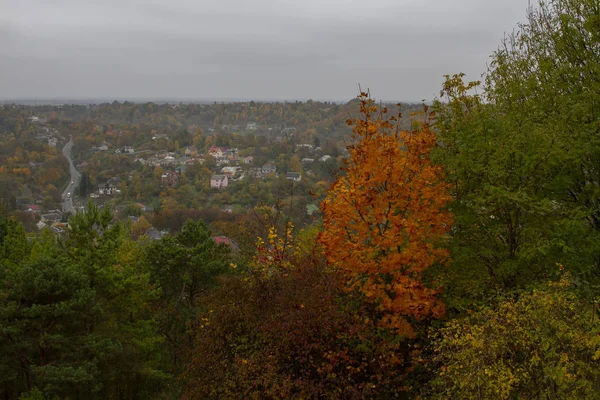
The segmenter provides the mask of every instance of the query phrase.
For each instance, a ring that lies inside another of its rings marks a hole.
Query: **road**
[[[64,156],[66,157],[69,163],[70,168],[70,172],[71,178],[69,183],[64,191],[62,195],[62,207],[64,213],[69,212],[75,215],[75,210],[73,206],[72,199],[75,189],[79,183],[81,175],[76,169],[74,165],[70,155],[73,144],[73,139],[71,135],[70,141],[64,146],[62,151]],[[70,192],[70,196],[68,195]]]

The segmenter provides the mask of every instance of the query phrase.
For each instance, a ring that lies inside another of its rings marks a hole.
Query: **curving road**
[[[73,139],[71,135],[69,142],[64,146],[62,151],[64,156],[66,157],[69,163],[70,168],[70,172],[71,178],[69,183],[64,191],[62,195],[62,209],[64,213],[69,212],[75,215],[75,210],[73,206],[72,199],[75,189],[78,185],[80,180],[81,175],[76,169],[74,165],[70,155],[73,144]],[[70,192],[70,196],[68,195]]]

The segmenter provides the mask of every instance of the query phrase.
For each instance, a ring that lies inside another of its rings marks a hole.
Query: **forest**
[[[123,103],[83,106],[4,106],[0,111],[0,191],[0,397],[20,400],[99,399],[600,399],[600,113],[600,5],[597,0],[552,0],[533,7],[517,30],[500,42],[481,81],[468,81],[462,73],[446,75],[438,97],[429,105],[381,104],[367,90],[345,105],[321,102],[164,105]],[[77,212],[40,229],[34,204],[47,211],[60,205],[60,190],[69,182],[69,165],[49,136],[64,144],[71,136],[75,144],[72,157],[83,175],[76,196]],[[233,181],[228,187],[212,186],[216,176]]]

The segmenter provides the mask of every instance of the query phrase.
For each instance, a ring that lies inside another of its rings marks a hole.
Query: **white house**
[[[277,173],[276,172],[276,166],[273,164],[268,163],[262,166],[262,173],[265,174]]]
[[[300,149],[304,148],[309,150],[313,150],[313,146],[310,144],[297,144],[296,147],[297,150]]]
[[[211,184],[211,188],[222,189],[224,189],[228,187],[229,180],[227,175],[220,174],[218,175],[213,175],[210,182]]]
[[[287,172],[286,177],[286,179],[291,180],[296,182],[300,182],[301,180],[301,174],[296,172]]]
[[[98,193],[101,195],[113,195],[117,193],[117,189],[115,184],[113,183],[106,182],[108,183],[98,185]]]
[[[108,146],[105,144],[101,144],[100,146],[96,146],[92,147],[92,151],[106,151],[108,150]]]

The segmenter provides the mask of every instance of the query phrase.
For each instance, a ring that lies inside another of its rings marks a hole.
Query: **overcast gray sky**
[[[302,99],[347,100],[357,95],[358,85],[369,89],[375,98],[390,100],[431,100],[439,91],[443,74],[465,72],[469,78],[478,79],[505,32],[511,32],[525,18],[528,0],[138,0],[0,0],[0,99],[26,98],[183,99]]]

